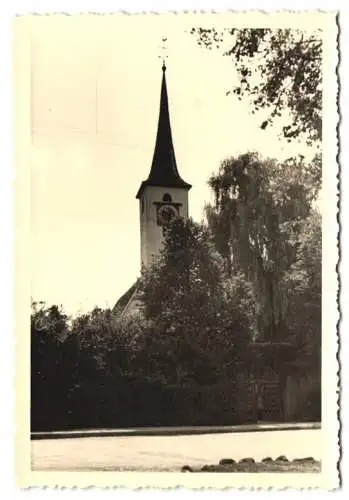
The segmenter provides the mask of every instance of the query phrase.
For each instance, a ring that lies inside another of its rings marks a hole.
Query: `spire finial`
[[[166,52],[167,50],[166,41],[167,43],[167,37],[162,37],[161,42],[161,48],[160,46],[161,51],[161,55],[158,57],[162,59],[162,69],[164,73],[166,70],[166,65],[165,61],[167,58],[168,57]]]

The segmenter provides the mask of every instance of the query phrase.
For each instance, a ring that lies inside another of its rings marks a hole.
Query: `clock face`
[[[178,214],[176,210],[173,206],[167,205],[160,207],[158,214],[158,218],[159,224],[165,226],[169,224]]]

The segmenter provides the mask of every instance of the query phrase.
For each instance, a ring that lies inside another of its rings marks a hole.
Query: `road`
[[[198,466],[217,463],[223,458],[233,458],[237,460],[246,457],[252,457],[257,461],[268,456],[275,458],[281,455],[285,455],[290,459],[311,456],[320,461],[322,457],[321,445],[323,441],[320,428],[310,430],[295,430],[194,435],[162,436],[119,436],[32,440],[31,449],[32,470],[89,471],[123,471],[127,470],[158,471],[179,471],[183,465]]]

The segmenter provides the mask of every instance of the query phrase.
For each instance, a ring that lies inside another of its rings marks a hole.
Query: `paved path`
[[[218,463],[221,458],[233,458],[237,460],[246,457],[253,457],[256,461],[268,456],[275,458],[280,455],[286,455],[289,459],[306,457],[311,456],[318,460],[322,458],[321,442],[321,429],[302,430],[291,430],[216,434],[157,436],[113,436],[73,438],[68,439],[32,440],[31,444],[32,460],[32,470],[41,470],[84,471],[113,470],[156,470],[179,471],[183,465],[199,466],[210,463]]]

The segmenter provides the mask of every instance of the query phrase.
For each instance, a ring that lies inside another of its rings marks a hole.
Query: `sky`
[[[261,155],[282,159],[298,153],[307,154],[306,146],[286,143],[278,138],[278,129],[260,130],[263,115],[251,115],[249,103],[225,94],[237,81],[233,63],[219,51],[200,48],[189,31],[194,24],[203,25],[203,19],[175,15],[169,16],[86,16],[32,16],[25,26],[30,62],[25,69],[17,49],[17,64],[28,74],[25,85],[29,86],[30,139],[27,153],[30,160],[30,238],[31,298],[51,304],[61,304],[70,315],[90,310],[95,306],[112,307],[120,296],[133,284],[140,271],[139,205],[135,198],[140,182],[147,178],[151,164],[158,118],[161,80],[161,37],[167,37],[167,83],[173,139],[179,171],[184,180],[193,185],[189,195],[189,213],[197,222],[203,218],[203,206],[212,199],[207,184],[209,176],[218,170],[220,162],[226,157],[257,150]]]

